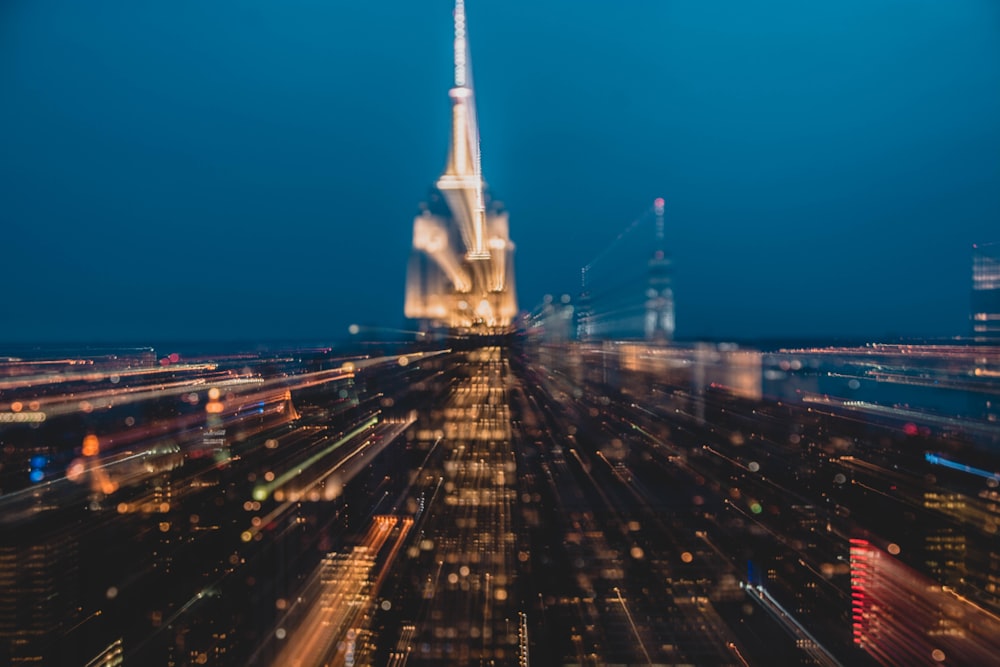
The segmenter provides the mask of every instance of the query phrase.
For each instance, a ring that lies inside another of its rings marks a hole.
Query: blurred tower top
[[[408,318],[421,320],[423,326],[490,332],[509,328],[517,312],[513,259],[514,245],[510,238],[508,216],[499,205],[489,205],[482,173],[482,159],[473,85],[464,0],[456,0],[454,12],[454,85],[449,92],[452,103],[450,144],[444,173],[438,178],[431,200],[414,220],[413,245],[407,276],[405,313]]]

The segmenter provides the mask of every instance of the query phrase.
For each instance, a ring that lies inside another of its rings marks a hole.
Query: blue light
[[[44,478],[44,472],[38,469],[34,469],[30,471],[29,477],[31,481],[36,483],[42,481]]]
[[[30,466],[33,468],[42,468],[48,463],[48,459],[46,457],[39,455],[35,455],[30,460]]]
[[[1000,481],[1000,473],[992,472],[967,465],[958,463],[951,461],[928,451],[925,455],[925,460],[929,463],[968,473],[988,479],[995,479]]]

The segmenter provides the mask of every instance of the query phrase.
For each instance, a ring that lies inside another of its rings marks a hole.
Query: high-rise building
[[[490,205],[482,173],[480,143],[468,45],[464,0],[456,0],[454,15],[455,31],[454,46],[455,76],[450,95],[452,102],[452,123],[451,142],[445,171],[438,180],[430,202],[414,220],[413,245],[407,278],[405,316],[439,327],[494,330],[509,327],[517,311],[513,274],[513,244],[509,237],[508,216],[498,205]]]
[[[882,665],[990,664],[994,662],[1000,646],[1000,623],[994,614],[952,588],[929,579],[908,567],[891,554],[900,552],[898,545],[890,544],[885,551],[865,539],[850,539],[850,557],[853,634],[855,644]]]
[[[971,314],[973,339],[977,342],[1000,342],[1000,242],[973,245]]]
[[[80,583],[79,543],[72,529],[49,527],[40,531],[37,526],[15,527],[4,525],[0,539],[0,664],[16,665],[39,664],[73,664],[80,656],[79,636],[68,641],[67,632],[80,621]]]
[[[673,339],[675,323],[671,260],[665,249],[664,218],[665,201],[658,197],[653,205],[656,217],[655,246],[653,255],[649,262],[646,309],[644,328],[646,340],[668,341]]]

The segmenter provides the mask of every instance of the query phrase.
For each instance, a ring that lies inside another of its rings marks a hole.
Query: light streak
[[[380,417],[376,416],[370,419],[333,443],[268,483],[255,487],[252,494],[255,501],[263,501],[270,497],[274,490],[280,487],[309,467],[355,437],[378,423]]]
[[[69,383],[74,382],[85,382],[94,383],[103,381],[111,375],[117,375],[121,377],[130,377],[147,376],[163,374],[172,374],[182,371],[197,371],[214,370],[218,367],[216,363],[207,364],[173,364],[167,367],[131,368],[116,369],[114,373],[93,371],[85,372],[66,372],[52,373],[30,376],[20,376],[13,379],[0,380],[0,390],[24,389],[37,386]]]
[[[628,622],[637,641],[641,649],[645,659],[648,665],[652,666],[652,660],[646,647],[640,635],[631,613],[624,598],[623,597],[619,588],[616,587],[613,589],[617,596],[617,599],[626,615]]]
[[[929,463],[964,472],[990,480],[992,480],[1000,482],[1000,472],[992,472],[979,468],[968,465],[955,462],[944,458],[939,454],[928,452],[925,455],[925,460]]]
[[[748,595],[763,608],[797,639],[802,641],[796,644],[820,665],[827,667],[843,667],[841,663],[791,614],[760,585],[753,585],[749,582],[743,587]]]

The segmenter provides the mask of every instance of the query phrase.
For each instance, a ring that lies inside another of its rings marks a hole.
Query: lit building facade
[[[509,327],[517,311],[513,266],[513,245],[509,237],[508,215],[498,207],[489,205],[481,168],[480,144],[466,31],[464,0],[457,0],[454,14],[455,26],[454,54],[455,62],[455,83],[450,92],[452,103],[452,133],[446,168],[437,182],[432,201],[414,220],[413,244],[406,285],[405,315],[434,327],[477,330],[497,330]]]
[[[973,245],[971,314],[973,338],[977,342],[987,342],[1000,343],[1000,244],[995,243]]]
[[[1000,646],[1000,623],[995,615],[950,587],[924,577],[891,555],[899,552],[899,546],[890,543],[885,551],[865,539],[850,539],[852,620],[854,643],[879,663],[885,665],[989,664],[994,662]]]

